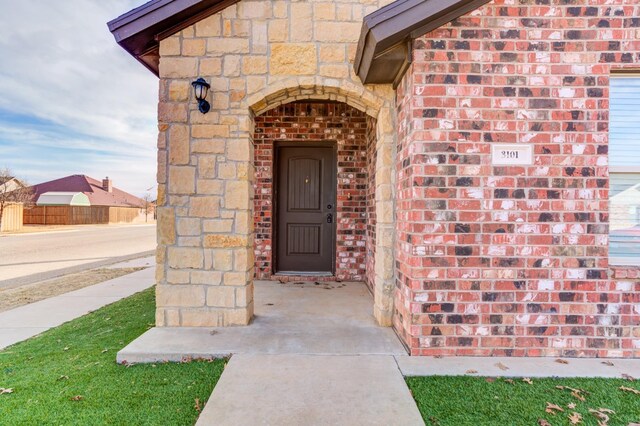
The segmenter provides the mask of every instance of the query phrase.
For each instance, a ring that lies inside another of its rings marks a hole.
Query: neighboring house
[[[4,176],[0,178],[0,203],[2,203],[2,214],[0,220],[0,232],[18,231],[22,229],[23,225],[23,219],[24,203],[20,202],[15,202],[15,200],[10,193],[26,187],[20,180],[9,176]]]
[[[614,190],[610,190],[609,219],[610,217],[610,250],[609,255],[610,259],[617,258],[619,262],[625,262],[634,261],[640,266],[640,183],[639,183],[620,191],[614,194]]]
[[[8,193],[25,187],[25,185],[19,180],[14,177],[6,176],[0,178],[0,192],[4,193]]]
[[[374,300],[372,311],[380,326],[393,326],[412,355],[462,355],[640,357],[640,268],[628,265],[610,266],[608,244],[609,146],[618,146],[618,135],[609,136],[612,85],[640,68],[640,7],[637,0],[602,1],[408,0],[275,1],[153,0],[108,23],[118,43],[159,78],[157,326],[170,327],[248,325],[254,312],[253,279],[287,278],[361,280],[369,284]],[[209,84],[209,108],[195,100],[192,85],[200,77]],[[628,156],[640,154],[640,144],[628,143]]]
[[[145,201],[113,186],[112,182],[108,177],[100,181],[84,175],[72,175],[66,177],[46,182],[33,186],[35,207],[24,213],[24,224],[61,225],[96,224],[143,222]]]

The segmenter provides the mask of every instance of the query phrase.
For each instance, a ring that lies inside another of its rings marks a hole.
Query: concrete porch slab
[[[234,355],[227,365],[197,423],[198,426],[255,425],[424,425],[418,409],[392,356],[321,356],[299,355],[246,355]]]
[[[372,297],[363,283],[321,283],[317,285],[312,282],[300,284],[259,281],[255,283],[255,320],[247,327],[191,328],[153,328],[117,353],[117,361],[130,363],[176,361],[192,358],[210,358],[226,356],[232,354],[312,354],[355,355],[372,354],[405,355],[406,351],[391,328],[379,327],[372,316]]]
[[[442,358],[424,357],[410,357],[405,355],[396,357],[398,365],[404,376],[451,376],[456,375],[502,377],[559,377],[563,378],[582,377],[621,378],[625,374],[640,379],[640,359],[568,358],[560,358],[563,362],[558,362],[558,358],[544,358],[486,357],[446,357]],[[477,371],[477,373],[467,373],[470,371]]]

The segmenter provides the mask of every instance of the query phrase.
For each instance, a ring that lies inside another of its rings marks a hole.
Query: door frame
[[[287,140],[278,140],[274,141],[273,154],[273,167],[272,176],[273,182],[272,205],[272,254],[271,271],[272,275],[291,276],[304,276],[317,277],[335,276],[336,270],[337,240],[338,208],[337,204],[338,186],[338,175],[337,165],[338,159],[337,144],[336,140],[301,141]],[[331,271],[297,271],[278,271],[278,238],[277,238],[279,222],[279,207],[278,203],[280,187],[279,171],[280,149],[286,147],[309,148],[332,148],[334,160],[331,166],[332,170],[334,193],[333,199],[335,208],[335,213],[331,235],[332,235],[331,248]]]

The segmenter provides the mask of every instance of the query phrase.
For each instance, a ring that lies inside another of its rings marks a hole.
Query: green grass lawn
[[[519,379],[513,379],[512,383],[501,378],[489,379],[478,377],[407,377],[406,380],[410,388],[427,425],[453,425],[457,426],[472,425],[533,425],[546,424],[538,419],[546,420],[550,425],[571,425],[568,416],[577,411],[582,417],[582,425],[598,425],[597,417],[589,413],[589,409],[612,409],[616,414],[604,413],[610,417],[609,426],[627,425],[633,422],[640,422],[640,395],[620,390],[621,386],[640,389],[640,382],[615,379],[532,379],[533,383],[528,384]],[[571,390],[555,388],[557,386],[565,386],[585,391],[580,393],[585,401],[571,395]],[[548,402],[557,405],[565,411],[552,410],[557,414],[544,412]],[[569,404],[576,404],[574,409],[569,408]]]
[[[152,326],[154,321],[154,291],[149,289],[44,333],[40,336],[7,348],[0,352],[0,388],[11,388],[13,393],[0,393],[0,424],[18,425],[57,424],[111,424],[126,425],[143,424],[166,425],[193,425],[199,413],[195,405],[202,407],[211,393],[224,368],[224,360],[201,362],[123,366],[115,363],[116,352]]]

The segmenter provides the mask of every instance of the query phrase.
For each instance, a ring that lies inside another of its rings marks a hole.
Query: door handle
[[[331,224],[333,221],[333,216],[330,212],[327,216],[327,223]]]

